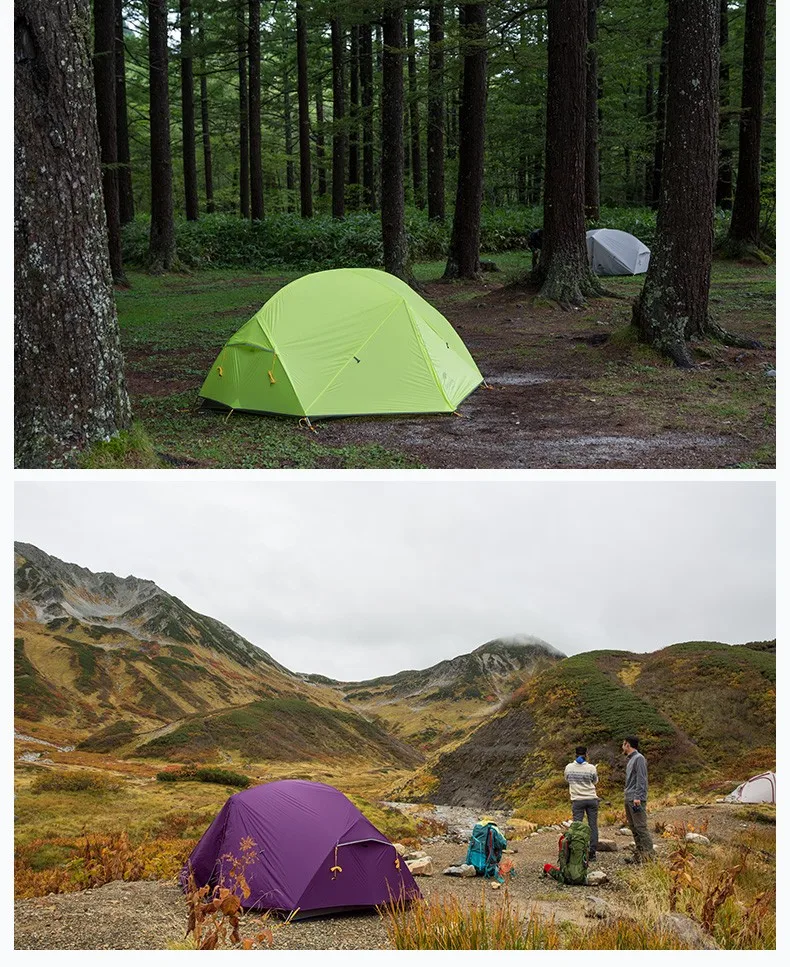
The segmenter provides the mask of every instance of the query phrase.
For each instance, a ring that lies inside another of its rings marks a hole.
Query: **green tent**
[[[199,393],[202,398],[232,409],[312,417],[366,414],[451,412],[483,381],[480,372],[460,337],[442,315],[401,280],[380,270],[354,268],[324,271],[302,277],[282,288],[229,340],[214,363]]]

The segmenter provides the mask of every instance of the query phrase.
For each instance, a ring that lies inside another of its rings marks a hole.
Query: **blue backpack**
[[[494,822],[475,824],[470,837],[466,862],[474,867],[478,875],[482,875],[487,879],[495,879],[499,882],[503,882],[504,878],[499,874],[499,865],[504,850],[507,846],[507,841]]]

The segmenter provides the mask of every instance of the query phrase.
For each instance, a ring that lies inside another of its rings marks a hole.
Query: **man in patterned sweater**
[[[586,761],[587,747],[577,745],[575,759],[565,767],[565,779],[569,786],[573,820],[583,822],[586,814],[590,830],[590,838],[589,861],[595,860],[598,841],[598,809],[599,801],[596,789],[598,778],[596,767]]]

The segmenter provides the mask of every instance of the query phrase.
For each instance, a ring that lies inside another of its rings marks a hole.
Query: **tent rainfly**
[[[755,776],[742,783],[730,794],[726,797],[727,801],[749,803],[763,803],[776,804],[776,774],[772,772],[766,772]]]
[[[610,229],[593,229],[586,233],[588,257],[593,273],[600,276],[625,275],[633,275],[645,273],[648,268],[650,257],[650,249],[636,237],[623,231]]]
[[[401,860],[392,843],[338,789],[325,784],[300,780],[282,780],[255,786],[231,796],[197,844],[180,874],[181,884],[186,889],[191,873],[198,888],[205,885],[233,887],[229,872],[251,858],[243,873],[250,891],[248,897],[240,897],[244,909],[283,911],[299,918],[373,906],[395,900],[417,899],[422,896],[405,862]]]
[[[312,418],[368,414],[452,412],[484,380],[468,350],[447,319],[401,280],[383,271],[357,268],[325,271],[303,276],[279,290],[224,346],[204,382],[199,394],[204,400],[232,409]]]

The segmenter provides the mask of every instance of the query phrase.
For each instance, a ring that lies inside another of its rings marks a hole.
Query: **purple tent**
[[[196,846],[180,875],[183,886],[191,868],[198,886],[224,884],[230,886],[227,878],[235,857],[241,862],[243,840],[252,839],[254,860],[244,872],[252,894],[242,902],[245,909],[299,911],[297,916],[314,915],[376,905],[398,898],[415,899],[422,896],[408,868],[389,841],[342,792],[326,784],[299,780],[283,780],[256,786],[230,797]]]

